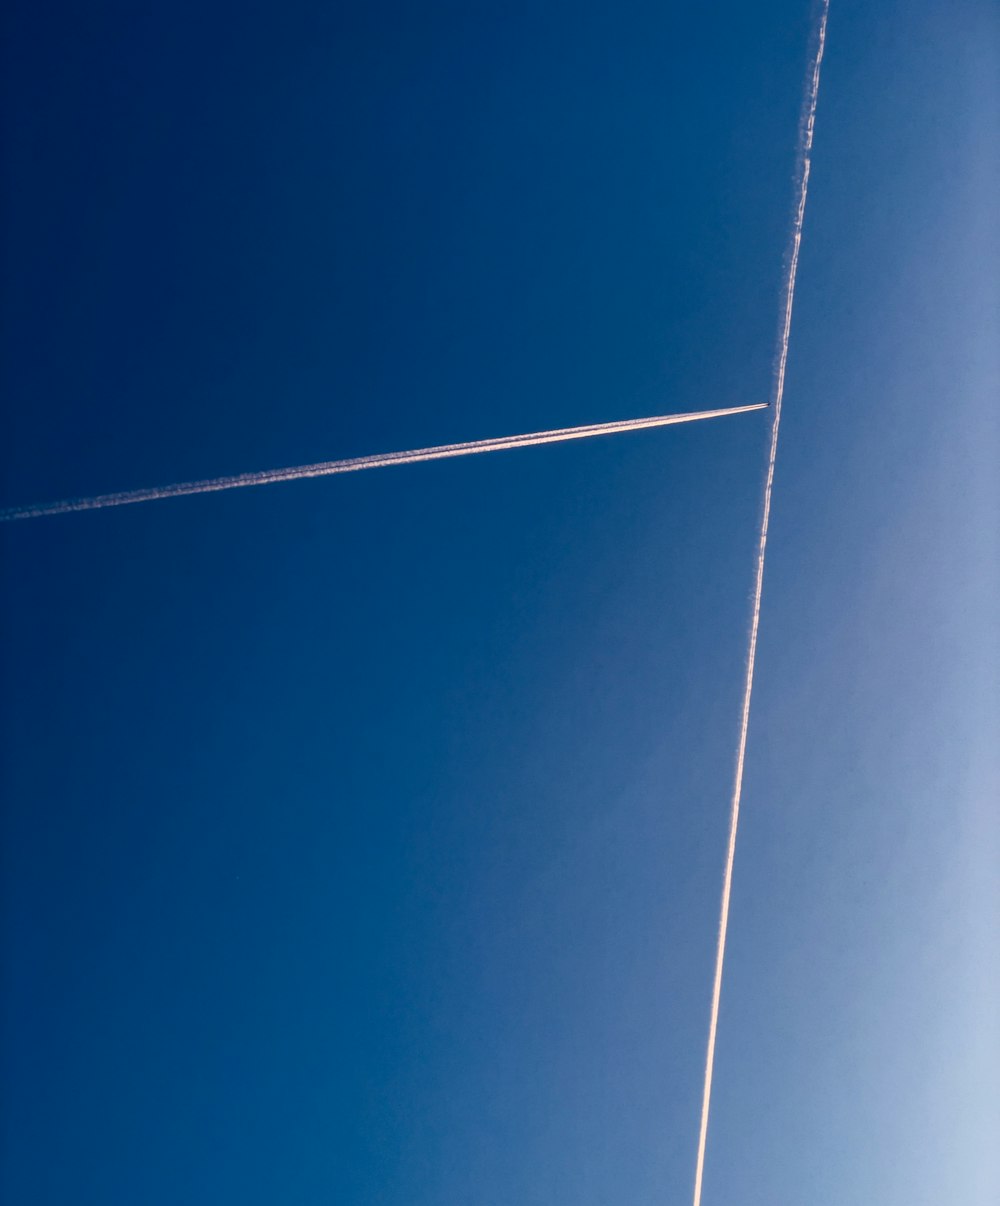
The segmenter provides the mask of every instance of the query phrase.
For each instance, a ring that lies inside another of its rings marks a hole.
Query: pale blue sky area
[[[237,1203],[247,1206],[634,1206],[690,1201],[717,918],[767,434],[767,415],[4,526],[0,1193],[11,1205]],[[809,4],[493,3],[124,6],[108,0],[84,7],[13,4],[4,56],[3,480],[1,506],[453,441],[764,399],[769,388],[811,10]],[[832,1],[778,465],[703,1205],[994,1206],[999,1199],[1000,682],[996,617],[1000,612],[1000,234],[1000,17],[986,0]]]

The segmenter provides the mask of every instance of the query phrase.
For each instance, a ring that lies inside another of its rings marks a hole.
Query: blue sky
[[[4,531],[2,1193],[11,1203],[640,1203],[689,1199],[767,423],[754,414],[718,423],[17,525]],[[7,19],[3,336],[5,505],[549,427],[756,401],[768,394],[810,6],[368,5],[14,7]],[[998,785],[998,244],[991,199],[998,194],[998,15],[988,3],[833,3],[783,421],[704,1201],[988,1205],[998,1198]]]

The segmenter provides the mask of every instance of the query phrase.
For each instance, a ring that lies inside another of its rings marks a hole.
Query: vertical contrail
[[[732,793],[727,851],[723,878],[714,979],[712,994],[694,1187],[693,1206],[700,1206],[724,960],[730,907],[731,888],[742,788],[761,605],[763,578],[776,459],[788,354],[794,294],[810,173],[812,145],[821,66],[825,46],[829,0],[821,0],[813,60],[807,82],[800,125],[797,170],[798,195],[788,248],[788,263],[772,387],[773,412],[769,453],[758,547],[751,623],[734,782]]]
[[[483,453],[634,431],[734,415],[764,409],[768,403],[756,403],[739,407],[647,417],[466,442],[236,475],[40,504],[24,505],[0,512],[0,522],[42,517],[252,486],[326,476],[368,469]]]

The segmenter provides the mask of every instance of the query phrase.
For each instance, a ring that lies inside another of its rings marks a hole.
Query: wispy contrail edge
[[[825,45],[829,0],[822,0],[817,27],[815,50],[803,105],[799,139],[797,204],[789,242],[788,268],[784,290],[784,305],[778,340],[772,389],[773,411],[770,445],[758,547],[752,614],[735,774],[731,802],[729,832],[723,880],[700,1123],[696,1163],[693,1206],[701,1206],[705,1155],[732,881],[759,626],[764,568],[779,431],[785,382],[794,294],[810,173],[812,146],[821,66]]]
[[[750,412],[766,408],[767,402],[737,407],[650,417],[531,433],[284,468],[73,499],[14,507],[0,512],[0,522],[43,517],[196,494],[296,480],[417,462],[628,432]]]

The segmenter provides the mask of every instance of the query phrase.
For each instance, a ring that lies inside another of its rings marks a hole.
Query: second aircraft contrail
[[[368,469],[483,453],[620,433],[746,413],[766,408],[766,402],[737,407],[650,417],[567,428],[311,464],[173,484],[169,485],[17,507],[0,512],[0,522],[42,517],[245,487],[332,475]]]
[[[820,0],[813,48],[800,121],[797,168],[795,209],[790,234],[772,386],[773,407],[771,433],[758,544],[750,631],[733,788],[730,805],[729,829],[720,910],[696,1163],[693,1206],[701,1206],[707,1135],[736,843],[741,800],[760,619],[764,571],[778,443],[788,357],[793,305],[811,168],[811,157],[821,69],[825,45],[830,0]]]

